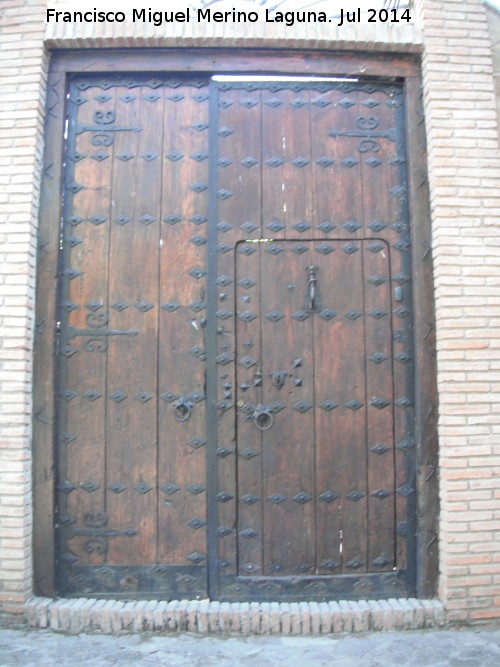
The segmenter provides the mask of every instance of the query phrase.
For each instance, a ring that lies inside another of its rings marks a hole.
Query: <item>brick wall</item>
[[[31,477],[30,473],[31,389],[31,359],[35,273],[35,244],[42,144],[42,132],[46,62],[43,46],[43,0],[2,0],[0,13],[0,358],[0,610],[18,611],[31,587]]]
[[[44,0],[2,0],[0,11],[0,324],[3,333],[0,342],[0,610],[18,611],[31,589],[30,428],[35,242],[42,139],[43,100],[47,61],[43,48],[135,46],[214,46],[219,45],[274,46],[420,52],[423,27],[423,69],[434,245],[440,407],[441,497],[441,560],[440,595],[448,608],[450,620],[477,621],[499,617],[500,562],[494,546],[499,527],[498,441],[500,430],[500,323],[498,261],[500,253],[498,139],[490,44],[484,7],[480,1],[415,0],[420,26],[349,26],[347,31],[333,33],[320,29],[313,34],[302,25],[289,28],[270,25],[265,36],[253,26],[246,32],[215,24],[201,37],[168,24],[160,29],[119,27],[87,26],[88,33],[76,32],[66,24],[51,24],[44,38]]]
[[[500,527],[500,303],[500,178],[497,123],[490,43],[484,6],[480,1],[422,0],[418,3],[424,31],[423,74],[433,232],[437,334],[441,500],[440,536],[441,552],[440,596],[447,606],[450,621],[489,619],[500,616],[500,559],[498,538]]]

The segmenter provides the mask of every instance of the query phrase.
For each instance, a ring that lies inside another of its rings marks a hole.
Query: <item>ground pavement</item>
[[[42,629],[31,629],[7,624],[0,628],[0,667],[22,666],[27,667],[103,667],[132,665],[136,667],[175,667],[179,666],[200,667],[378,667],[500,667],[500,628],[450,629],[398,632],[385,632],[323,637],[288,637],[270,636],[248,637],[215,637],[190,634],[167,635],[149,634],[131,634],[118,636],[91,634],[64,634]]]

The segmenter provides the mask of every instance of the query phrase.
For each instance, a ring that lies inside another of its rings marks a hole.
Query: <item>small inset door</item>
[[[395,565],[394,521],[395,513],[395,472],[393,451],[393,396],[388,247],[384,242],[319,240],[313,241],[279,241],[241,245],[236,255],[236,369],[238,517],[238,575],[243,576],[304,576],[392,570]]]

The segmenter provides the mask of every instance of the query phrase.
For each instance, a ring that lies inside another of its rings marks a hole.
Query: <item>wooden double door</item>
[[[363,81],[197,79],[157,75],[74,77],[69,93],[60,279],[58,354],[57,530],[59,591],[64,594],[95,597],[245,600],[283,600],[388,597],[412,594],[414,575],[413,355],[403,96],[398,85]]]

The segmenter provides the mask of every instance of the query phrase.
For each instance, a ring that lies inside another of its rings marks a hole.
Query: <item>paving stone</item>
[[[67,664],[73,667],[108,667],[113,664],[122,667],[163,667],[167,665],[171,667],[288,667],[289,663],[311,667],[424,667],[491,667],[500,664],[500,628],[376,632],[337,635],[333,637],[297,636],[267,636],[237,637],[203,636],[191,633],[160,634],[140,633],[124,635],[108,635],[92,633],[71,634],[27,627],[0,627],[0,664],[4,667],[50,667]],[[97,609],[103,609],[98,600]]]

